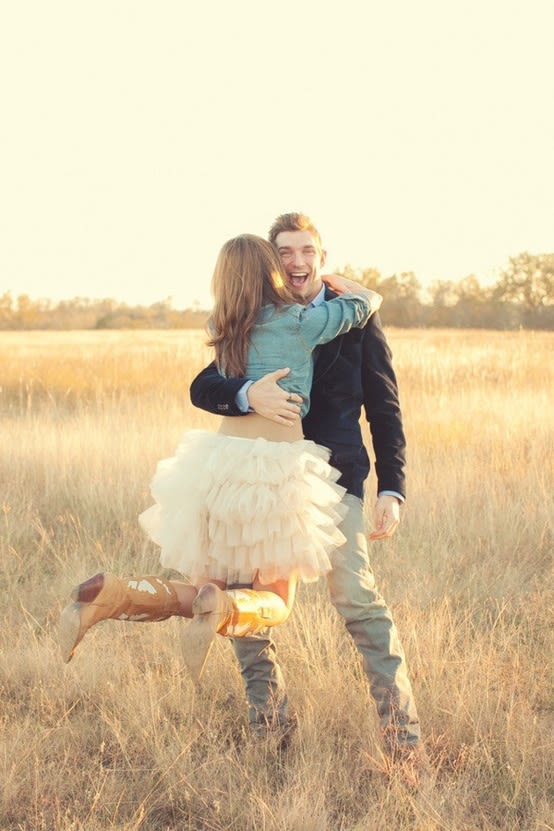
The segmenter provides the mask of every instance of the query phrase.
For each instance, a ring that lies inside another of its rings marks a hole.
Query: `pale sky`
[[[245,231],[265,235],[275,215],[297,209],[310,214],[324,235],[330,266],[376,267],[384,274],[412,270],[424,285],[436,279],[458,280],[472,272],[487,283],[520,251],[554,252],[554,0],[346,0],[328,5],[319,0],[215,0],[195,4],[182,0],[16,0],[0,10],[0,291],[54,299],[110,297],[132,303],[150,303],[172,297],[176,307],[210,303],[209,285],[217,253],[225,239]]]

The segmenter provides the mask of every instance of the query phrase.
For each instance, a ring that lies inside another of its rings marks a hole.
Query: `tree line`
[[[54,303],[47,299],[32,300],[27,294],[21,294],[14,298],[8,291],[0,297],[0,330],[63,330],[142,329],[184,329],[204,327],[208,317],[207,310],[187,308],[183,310],[175,309],[171,298],[147,306],[126,304],[110,299],[94,299],[78,297]]]
[[[380,292],[386,298],[380,314],[386,325],[402,327],[440,327],[506,329],[554,329],[554,254],[533,254],[525,252],[511,258],[494,285],[482,286],[476,276],[470,275],[457,282],[438,280],[425,291],[412,271],[384,277],[375,268],[357,269],[347,265],[340,273]],[[174,310],[171,298],[148,306],[131,306],[111,299],[93,300],[86,298],[76,298],[55,303],[48,300],[33,300],[23,293],[15,298],[8,291],[0,297],[0,330],[57,329],[158,329],[203,328],[210,312],[200,309]]]
[[[554,329],[554,254],[532,254],[525,252],[511,258],[494,285],[482,286],[476,276],[470,275],[457,282],[440,280],[434,282],[425,293],[413,271],[383,278],[376,269],[355,270],[347,266],[342,273],[380,292],[385,297],[380,316],[386,324],[402,327],[436,327],[510,329]]]

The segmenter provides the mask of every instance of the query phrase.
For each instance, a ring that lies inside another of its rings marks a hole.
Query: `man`
[[[378,494],[374,510],[374,530],[369,537],[372,541],[391,537],[400,522],[400,505],[405,499],[405,442],[396,381],[388,346],[377,314],[372,316],[364,329],[354,329],[319,348],[316,359],[310,411],[303,421],[304,436],[332,450],[331,464],[341,471],[339,483],[347,489],[344,500],[350,510],[341,528],[348,541],[332,556],[333,570],[327,575],[331,599],[361,654],[380,721],[385,749],[393,761],[423,757],[419,723],[403,652],[391,614],[377,590],[369,562],[363,513],[363,489],[369,470],[369,459],[362,438],[359,422],[363,405],[369,425],[375,454]],[[276,383],[288,373],[286,367],[253,383],[240,379],[226,379],[219,375],[213,363],[197,376],[190,387],[192,404],[216,414],[239,415],[252,410],[283,425],[298,418],[298,404]],[[233,642],[241,666],[249,707],[249,721],[253,731],[286,730],[290,725],[287,697],[272,638],[267,633]],[[321,276],[326,257],[319,234],[309,217],[295,212],[277,217],[268,235],[278,252],[290,286],[301,304],[319,304],[335,295],[322,284]]]

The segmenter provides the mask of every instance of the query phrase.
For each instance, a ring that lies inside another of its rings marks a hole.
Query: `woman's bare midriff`
[[[291,442],[302,440],[304,436],[300,419],[291,427],[275,423],[255,413],[235,417],[223,416],[218,432],[225,435],[246,438],[264,438],[270,441]]]

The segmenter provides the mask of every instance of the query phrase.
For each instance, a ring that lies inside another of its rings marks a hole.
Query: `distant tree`
[[[431,284],[429,291],[430,304],[427,310],[427,323],[432,326],[443,327],[451,326],[453,315],[452,310],[458,301],[459,293],[456,284],[452,281],[438,280]]]
[[[16,300],[16,317],[21,327],[30,329],[34,328],[40,315],[40,301],[34,301],[26,294],[20,294]]]
[[[380,314],[384,322],[390,325],[401,326],[412,326],[421,324],[422,316],[422,304],[420,300],[421,287],[413,272],[405,272],[385,278],[384,279],[376,268],[356,269],[349,264],[337,272],[350,279],[356,280],[366,287],[377,291],[383,295],[384,301]]]
[[[429,291],[431,301],[436,307],[449,308],[455,305],[458,301],[459,293],[457,284],[452,281],[438,280],[431,284]]]
[[[485,326],[486,310],[489,294],[486,289],[483,289],[475,275],[468,275],[457,283],[458,299],[454,309],[454,325],[458,327],[469,327],[482,328]]]
[[[520,307],[521,317],[521,325],[532,326],[543,328],[554,328],[554,253],[534,254],[524,252],[509,259],[509,265],[501,272],[500,279],[494,290],[494,299],[512,304],[516,304]]]
[[[357,280],[364,286],[373,290],[378,290],[378,287],[382,278],[380,273],[376,268],[372,267],[363,269],[355,268],[348,264],[343,269],[338,272],[348,279]]]
[[[0,328],[5,329],[12,328],[14,321],[13,299],[10,292],[6,292],[0,296]]]
[[[421,325],[423,318],[423,306],[420,299],[421,291],[421,286],[413,272],[402,272],[399,276],[395,274],[379,281],[377,288],[384,298],[381,314],[383,321],[390,325],[406,327]]]

